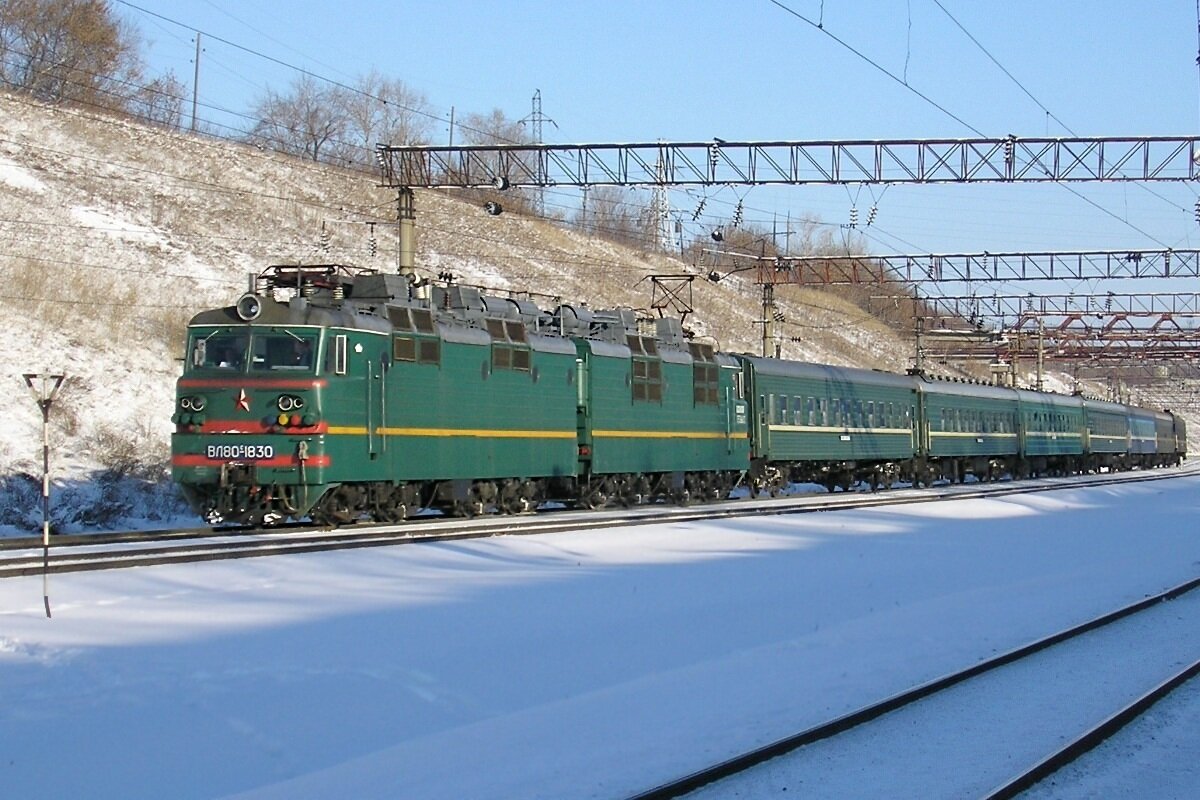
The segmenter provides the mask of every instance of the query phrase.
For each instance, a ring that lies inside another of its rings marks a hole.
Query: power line
[[[445,117],[376,96],[355,87],[277,58],[200,29],[178,20],[149,10],[126,0],[114,0],[134,10],[170,23],[199,34],[246,53],[291,70],[376,101],[440,122],[446,122]],[[458,128],[513,143],[517,143],[505,137],[499,137],[492,133],[457,122]]]
[[[908,90],[949,117],[981,137],[986,138],[985,134],[914,87],[845,41],[830,32],[821,25],[806,17],[778,0],[768,0],[773,4],[789,14],[799,19],[833,40],[871,66]]]
[[[982,52],[1031,100],[1040,108],[1073,136],[1078,138],[1078,134],[1055,115],[1037,98],[1002,64],[962,24],[943,4],[940,0],[932,0],[942,11],[976,46]]]
[[[976,47],[988,57],[996,67],[1000,69],[1013,83],[1049,117],[1054,120],[1072,135],[1078,138],[1078,134],[1047,107],[1018,79],[973,35],[963,25],[943,4],[940,0],[932,0],[942,11]],[[1139,183],[1144,190],[1187,214],[1187,209],[1180,208],[1167,198],[1159,194],[1149,187]],[[1112,214],[1107,210],[1093,203],[1096,208],[1107,213]],[[1139,232],[1148,235],[1135,226],[1130,225]],[[1150,237],[1161,244],[1166,244],[1152,236]],[[1087,202],[1092,202],[1075,193]]]
[[[967,127],[981,137],[987,138],[985,134],[977,128],[951,112],[923,93],[919,91],[866,55],[813,21],[778,0],[769,0],[771,3],[823,33],[873,67],[918,96],[943,113]],[[1091,205],[1098,210],[1128,226],[1139,233],[1166,247],[1165,243],[1113,212],[1092,201],[1070,187],[1064,185],[1070,192]],[[958,26],[982,49],[976,40],[960,25]],[[1009,77],[1016,81],[1008,71],[1001,67]],[[940,2],[934,1],[945,11]],[[1040,102],[1033,98],[1040,106]],[[999,62],[993,61],[999,66]]]

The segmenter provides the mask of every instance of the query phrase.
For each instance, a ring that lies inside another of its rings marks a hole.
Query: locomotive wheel
[[[332,490],[319,504],[312,512],[312,519],[320,525],[337,525],[348,524],[354,521],[360,512],[358,507],[359,493],[355,488],[347,485],[341,485]]]
[[[592,510],[603,508],[609,503],[613,493],[613,483],[608,477],[596,479],[590,482],[581,495],[580,502],[585,508]]]
[[[609,496],[598,488],[585,494],[581,501],[584,507],[590,510],[594,510],[602,508],[608,504]]]

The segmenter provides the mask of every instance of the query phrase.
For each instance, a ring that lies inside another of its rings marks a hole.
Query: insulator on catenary
[[[855,206],[850,209],[849,224],[849,228],[856,228],[858,224],[858,210],[856,206]]]

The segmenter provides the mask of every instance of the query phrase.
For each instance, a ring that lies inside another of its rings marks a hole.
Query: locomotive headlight
[[[206,399],[202,396],[186,396],[180,399],[180,407],[186,411],[193,411],[200,412],[206,407]]]
[[[304,405],[304,401],[301,397],[289,395],[281,395],[277,401],[277,407],[283,412],[302,409]]]

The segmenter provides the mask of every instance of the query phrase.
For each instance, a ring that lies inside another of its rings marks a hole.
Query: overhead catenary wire
[[[816,23],[779,0],[767,0],[772,4],[824,34],[884,75],[914,94],[927,103],[981,137],[987,138],[983,131],[968,122],[920,91],[864,53],[832,33],[823,26]],[[1060,184],[1070,192],[1108,216],[1128,226],[1144,236],[1165,247],[1165,243],[1112,211],[1101,206],[1065,184]]]

